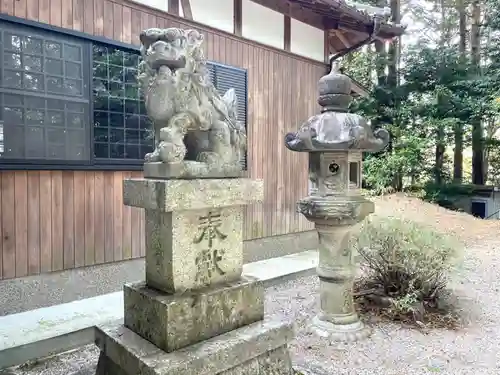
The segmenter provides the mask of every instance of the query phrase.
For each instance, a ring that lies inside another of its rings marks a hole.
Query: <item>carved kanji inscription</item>
[[[222,275],[226,274],[220,266],[220,263],[223,259],[225,251],[215,246],[215,241],[222,241],[226,239],[227,235],[221,232],[220,228],[222,224],[220,212],[209,211],[207,215],[199,218],[198,232],[196,236],[193,240],[193,243],[198,244],[203,244],[207,247],[203,248],[195,260],[196,266],[196,283],[209,284],[216,273]]]

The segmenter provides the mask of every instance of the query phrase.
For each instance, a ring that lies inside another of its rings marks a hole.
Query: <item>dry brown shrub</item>
[[[441,234],[424,225],[408,220],[390,217],[372,217],[362,225],[353,242],[354,250],[360,255],[361,265],[365,276],[357,283],[355,293],[356,299],[362,311],[374,313],[387,319],[413,323],[420,327],[442,327],[455,328],[459,322],[459,318],[453,305],[450,301],[450,293],[447,289],[448,278],[462,255],[462,245],[452,237]]]

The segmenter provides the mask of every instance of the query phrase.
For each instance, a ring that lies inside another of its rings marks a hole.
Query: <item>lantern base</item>
[[[316,316],[311,323],[311,331],[321,337],[327,338],[336,342],[353,342],[365,339],[371,335],[372,331],[370,327],[366,326],[363,322],[359,321],[348,324],[335,324],[321,319],[320,317]]]

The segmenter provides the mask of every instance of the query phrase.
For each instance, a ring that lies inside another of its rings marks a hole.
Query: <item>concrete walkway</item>
[[[0,317],[0,369],[13,366],[75,348],[94,342],[94,327],[104,323],[123,319],[123,292],[116,292],[63,304]],[[243,273],[263,280],[267,286],[283,282],[291,279],[314,274],[318,261],[317,251],[305,251],[305,252],[244,264]]]

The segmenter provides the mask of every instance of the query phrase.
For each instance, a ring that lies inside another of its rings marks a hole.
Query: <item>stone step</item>
[[[93,342],[95,335],[95,326],[123,320],[123,292],[117,292],[72,302],[0,317],[0,369],[17,365],[79,347]],[[292,279],[314,274],[318,261],[317,251],[313,250],[249,263],[244,265],[243,274],[262,279],[267,287]]]

